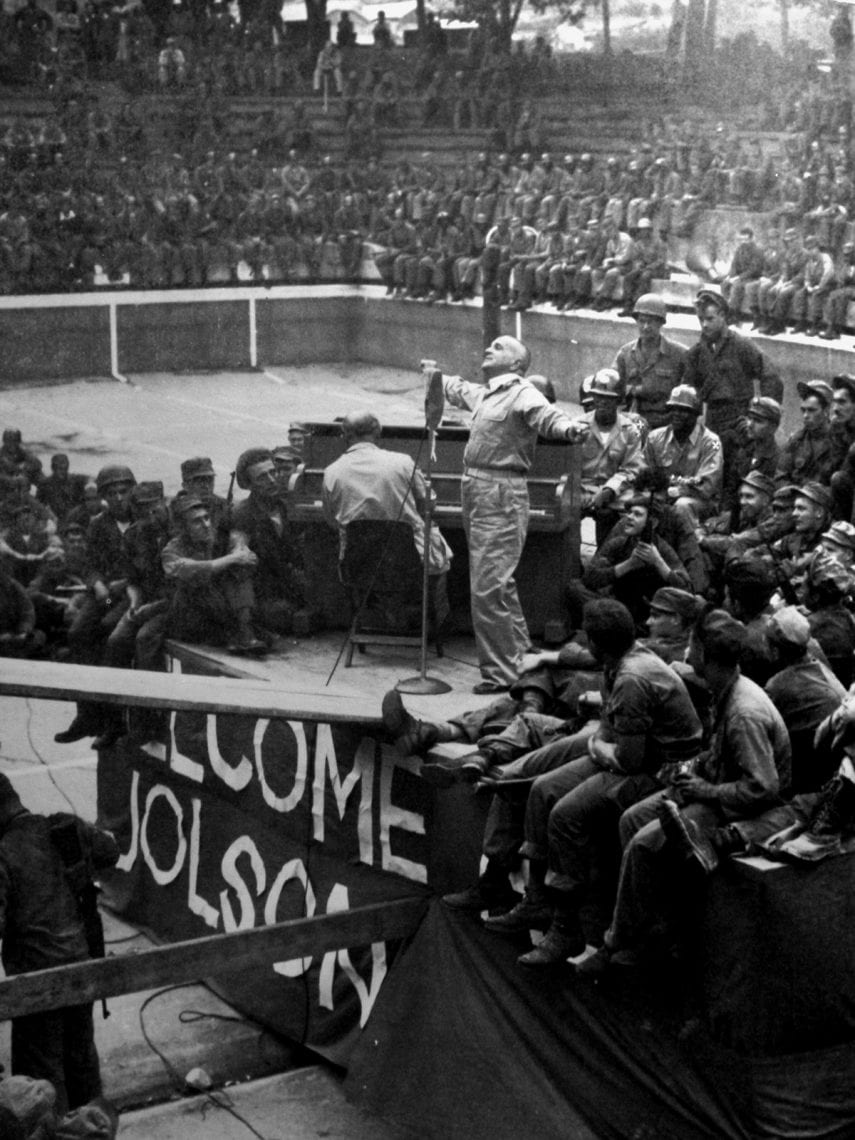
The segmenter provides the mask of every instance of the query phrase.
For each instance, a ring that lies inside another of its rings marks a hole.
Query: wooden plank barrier
[[[269,718],[282,717],[290,720],[323,721],[332,719],[341,723],[357,723],[376,728],[382,723],[379,706],[372,712],[370,699],[363,695],[342,692],[320,693],[315,690],[282,689],[256,677],[239,678],[167,673],[0,658],[0,695],[74,701],[96,699],[105,703]]]
[[[197,981],[226,972],[230,974],[264,967],[279,958],[295,959],[319,956],[331,951],[408,937],[418,928],[428,901],[422,896],[369,905],[327,915],[286,921],[272,925],[160,946],[153,949],[22,974],[0,981],[0,1019],[4,1020],[168,985]]]

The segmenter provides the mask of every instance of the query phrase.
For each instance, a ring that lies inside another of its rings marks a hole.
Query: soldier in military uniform
[[[802,485],[796,493],[793,505],[794,530],[773,545],[772,551],[779,571],[790,585],[785,592],[785,602],[802,602],[805,581],[812,555],[820,546],[823,534],[830,524],[831,493],[828,487],[812,480]]]
[[[256,557],[254,573],[254,617],[257,624],[264,629],[280,633],[292,632],[295,613],[305,605],[305,577],[297,537],[288,523],[286,499],[271,452],[263,448],[252,448],[242,453],[236,464],[235,475],[238,486],[251,494],[233,510],[232,531]]]
[[[644,295],[649,295],[654,279],[666,277],[668,273],[668,259],[667,248],[663,240],[654,234],[651,219],[644,217],[639,220],[635,231],[634,254],[632,266],[623,276],[623,307],[618,316],[635,316],[637,311],[637,301]]]
[[[162,562],[170,593],[170,605],[167,629],[168,635],[188,642],[227,646],[231,653],[258,655],[266,652],[267,646],[255,635],[252,625],[254,602],[252,573],[259,559],[243,542],[231,537],[225,544],[215,531],[208,508],[199,499],[184,495],[173,501],[173,515],[178,531],[163,549]]]
[[[638,328],[638,338],[625,344],[619,349],[612,366],[617,370],[624,388],[627,406],[645,419],[650,428],[663,427],[669,422],[666,403],[673,389],[683,381],[687,354],[686,348],[661,334],[668,315],[663,297],[648,292],[637,298],[631,310]]]
[[[593,399],[593,410],[583,416],[591,427],[581,446],[581,498],[582,514],[594,516],[596,524],[596,539],[599,547],[621,515],[617,504],[623,491],[632,485],[643,464],[642,435],[637,423],[618,409],[624,393],[618,373],[613,369],[600,369],[594,376],[588,392]]]
[[[103,665],[119,668],[136,668],[144,670],[162,670],[166,668],[163,650],[168,608],[165,579],[161,558],[163,548],[169,539],[169,517],[165,502],[162,481],[138,483],[132,490],[131,497],[134,521],[123,537],[126,586],[129,605],[108,638],[103,658]],[[101,732],[97,744],[99,748],[109,747],[125,733],[123,711],[119,705],[104,706]],[[145,726],[145,739],[149,737],[148,726],[160,722],[159,715],[150,710],[140,710],[138,715]]]
[[[776,485],[770,477],[756,470],[750,470],[740,481],[738,489],[738,514],[735,520],[732,511],[726,510],[720,515],[707,521],[704,535],[698,540],[705,555],[713,584],[719,594],[723,586],[723,572],[728,561],[742,557],[750,550],[759,549],[768,554],[768,544],[782,536],[771,507]]]
[[[782,448],[776,480],[779,484],[787,483],[799,485],[809,481],[828,483],[832,474],[834,456],[831,443],[829,413],[833,397],[833,390],[824,380],[798,381],[796,388],[801,400],[801,410],[803,425],[789,436]]]
[[[761,397],[751,399],[747,415],[736,431],[737,446],[731,457],[731,463],[725,467],[722,500],[723,507],[730,512],[734,529],[738,529],[740,512],[738,489],[745,475],[752,471],[756,471],[774,480],[780,461],[780,450],[776,438],[776,432],[782,417],[782,405],[770,397]]]
[[[739,244],[734,253],[729,270],[721,283],[721,292],[730,312],[738,319],[744,311],[747,284],[758,281],[762,273],[763,265],[763,250],[754,240],[753,230],[748,225],[739,232]]]
[[[90,522],[87,534],[90,564],[86,597],[74,616],[68,634],[68,643],[71,661],[82,664],[100,664],[106,640],[118,624],[130,604],[126,594],[127,583],[123,539],[132,522],[131,494],[136,481],[131,469],[122,465],[109,465],[99,470],[96,480],[98,491],[107,506]],[[54,740],[59,743],[71,743],[90,735],[97,736],[103,729],[103,709],[95,702],[80,701],[77,707],[77,713],[69,728],[56,734]]]
[[[673,390],[666,404],[669,411],[669,426],[656,429],[649,434],[645,447],[645,463],[652,471],[661,473],[668,481],[668,496],[677,514],[685,517],[694,524],[716,511],[721,493],[723,470],[723,456],[721,440],[712,430],[698,423],[701,411],[701,402],[698,391],[684,383]]]
[[[730,466],[739,447],[739,429],[753,397],[763,395],[781,401],[784,388],[755,344],[729,327],[727,306],[719,292],[711,288],[703,288],[697,293],[696,310],[701,329],[701,339],[688,352],[684,382],[696,388],[706,409],[705,422],[707,428],[719,436],[722,444],[725,468]]]
[[[182,486],[178,497],[188,497],[200,500],[208,510],[214,531],[220,540],[226,540],[231,527],[230,516],[231,508],[228,500],[215,493],[216,475],[211,458],[206,456],[195,456],[182,461],[180,468]],[[174,508],[174,501],[169,511],[172,515]]]

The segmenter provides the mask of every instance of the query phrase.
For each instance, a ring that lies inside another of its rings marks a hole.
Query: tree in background
[[[511,40],[525,0],[457,0],[454,10],[455,16],[460,20],[478,23],[487,42],[491,43],[496,51],[510,52]],[[579,24],[587,12],[602,5],[604,22],[604,51],[610,53],[609,20],[609,0],[529,0],[530,8],[539,13],[547,11],[557,14],[565,23]]]

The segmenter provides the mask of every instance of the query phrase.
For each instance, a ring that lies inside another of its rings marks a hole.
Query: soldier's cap
[[[813,247],[819,245],[819,241],[818,237],[814,234],[810,234],[805,237],[804,242],[805,247]]]
[[[831,508],[832,499],[830,487],[814,481],[809,481],[796,489],[796,497],[806,498],[815,503],[827,511]]]
[[[826,532],[823,533],[821,537],[843,548],[850,550],[855,551],[855,526],[848,522],[842,520],[833,523]]]
[[[852,574],[839,562],[834,558],[829,557],[820,561],[812,574],[812,583],[814,588],[831,586],[839,596],[843,597],[850,593],[855,585]],[[851,645],[848,650],[851,652]]]
[[[600,395],[618,400],[622,399],[624,395],[624,388],[619,374],[615,369],[607,368],[601,368],[593,375],[589,389],[590,396]]]
[[[776,582],[774,569],[770,562],[758,557],[736,558],[725,564],[725,579],[728,586],[737,588],[753,587],[773,590]]]
[[[646,217],[643,217],[638,220],[636,227],[637,230],[648,230],[652,229],[652,223],[650,219]]]
[[[120,483],[126,483],[135,484],[136,480],[130,468],[122,465],[109,465],[102,468],[98,473],[96,477],[97,490],[101,491],[112,485]]]
[[[555,219],[548,222],[545,228],[548,230],[557,230],[559,227],[559,222]]]
[[[131,494],[132,502],[136,504],[156,503],[161,501],[164,496],[164,489],[162,481],[143,481],[134,486]]]
[[[795,646],[806,647],[811,637],[810,623],[797,607],[791,605],[778,610],[769,620],[767,626],[767,634],[770,639],[785,642]]]
[[[842,389],[846,389],[854,402],[855,400],[855,376],[848,374],[837,374],[832,379],[832,389],[835,391]]]
[[[212,461],[210,457],[197,456],[185,460],[181,463],[180,468],[182,480],[188,480],[194,477],[201,476],[213,476],[215,473]]]
[[[745,643],[747,632],[743,623],[724,610],[715,608],[700,619],[700,636],[702,643],[713,642],[726,647],[738,655]]]
[[[20,443],[22,440],[22,433],[20,429],[14,428],[5,428],[2,435],[3,442],[16,442]]]
[[[593,230],[600,228],[600,221],[597,219],[590,219],[586,224],[586,228]]]
[[[280,445],[271,450],[274,461],[280,460],[298,463],[302,462],[303,458],[302,454],[296,449],[289,445]]]
[[[311,428],[308,423],[294,421],[289,424],[288,433],[297,432],[307,435],[311,435]]]
[[[650,602],[650,610],[671,613],[688,620],[693,621],[697,615],[703,603],[697,596],[687,591],[673,587],[662,587],[655,592]]]
[[[172,502],[171,507],[173,515],[179,519],[183,519],[191,512],[198,509],[207,510],[207,506],[197,497],[182,491],[178,493]]]
[[[770,397],[760,396],[751,399],[747,413],[750,418],[771,422],[777,425],[781,423],[782,413],[782,408],[779,402]]]
[[[238,458],[235,469],[235,477],[238,487],[244,490],[249,490],[251,485],[249,469],[259,463],[267,461],[273,462],[273,456],[270,449],[257,447],[244,451]]]
[[[773,479],[756,470],[751,470],[740,481],[741,484],[749,486],[767,496],[771,499],[775,492],[775,484]]]
[[[825,407],[830,406],[833,396],[833,389],[826,381],[819,379],[814,379],[807,381],[798,381],[796,385],[797,391],[801,399],[805,399],[816,395],[821,401]]]
[[[786,505],[791,508],[798,492],[799,488],[791,484],[787,484],[776,489],[773,496],[773,503]]]
[[[797,228],[793,227],[789,227],[784,231],[783,238],[789,240],[793,240],[799,237],[799,232]]]
[[[698,290],[695,299],[695,303],[696,307],[708,304],[713,304],[723,312],[727,312],[727,304],[718,287],[714,286],[705,286]]]
[[[14,818],[26,811],[22,804],[19,796],[8,778],[5,774],[0,773],[0,830],[4,829]]]
[[[673,388],[666,405],[667,408],[684,408],[699,414],[702,408],[702,402],[696,390],[688,384],[681,384]]]

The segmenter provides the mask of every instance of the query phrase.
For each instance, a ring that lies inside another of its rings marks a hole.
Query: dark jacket
[[[24,811],[7,823],[0,836],[0,931],[3,964],[7,974],[16,974],[87,960],[89,955],[83,923],[76,900],[66,879],[65,867],[51,837],[49,820],[45,817]],[[76,818],[76,826],[82,851],[88,857],[95,872],[115,865],[119,854],[115,840],[108,834]]]

